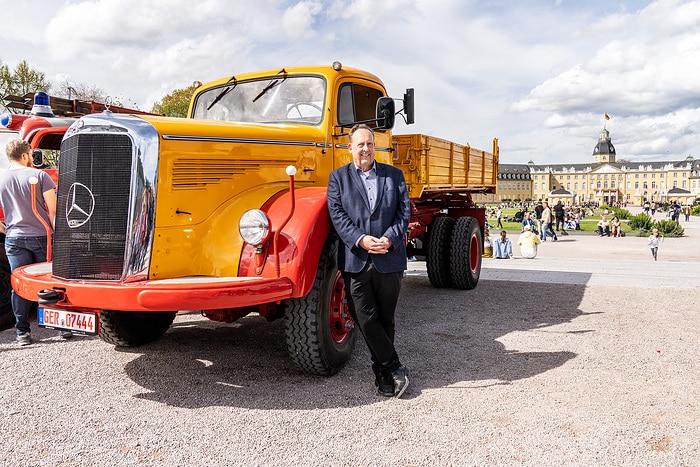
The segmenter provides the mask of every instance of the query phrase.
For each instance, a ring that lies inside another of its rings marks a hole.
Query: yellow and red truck
[[[269,320],[284,318],[288,355],[302,371],[329,376],[343,367],[353,351],[357,333],[346,304],[344,287],[337,265],[338,237],[333,231],[326,204],[328,173],[352,160],[347,148],[349,128],[360,121],[375,126],[376,159],[403,169],[411,202],[411,220],[406,236],[408,254],[426,256],[429,281],[436,287],[475,288],[480,274],[485,210],[475,205],[470,194],[495,192],[498,167],[498,144],[495,138],[490,152],[424,135],[391,135],[396,115],[413,123],[413,89],[406,90],[398,113],[381,80],[373,74],[334,62],[331,66],[299,67],[229,76],[196,88],[187,118],[101,113],[82,117],[68,129],[61,144],[56,225],[52,262],[22,267],[12,274],[13,287],[22,297],[39,301],[39,325],[98,335],[116,346],[142,345],[162,337],[180,310],[198,310],[206,318],[228,323],[255,312]]]

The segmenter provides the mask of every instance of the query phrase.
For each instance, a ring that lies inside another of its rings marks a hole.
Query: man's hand
[[[371,254],[386,254],[391,246],[391,241],[386,237],[377,238],[369,235],[365,235],[360,241],[360,246],[366,250]]]

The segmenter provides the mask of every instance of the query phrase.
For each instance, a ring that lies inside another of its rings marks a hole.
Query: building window
[[[615,182],[613,179],[611,182],[611,188],[615,188],[616,184],[615,186]]]
[[[601,187],[601,183],[599,180],[596,185],[597,189],[600,189]]]
[[[586,182],[583,182],[582,185],[582,190],[585,190],[586,188]]]
[[[577,192],[578,188],[578,182],[575,182],[574,185],[574,190],[576,190]]]
[[[686,186],[686,180],[683,180],[682,183],[682,188],[684,188],[685,190]]]
[[[675,171],[673,175],[675,179],[676,178],[678,177],[678,173],[676,172]]]
[[[639,182],[635,182],[635,187],[634,187],[637,191],[639,188]]]
[[[652,189],[656,189],[656,182],[654,181],[652,181],[651,186]]]
[[[627,181],[627,189],[629,190],[631,187],[631,182],[629,181]]]

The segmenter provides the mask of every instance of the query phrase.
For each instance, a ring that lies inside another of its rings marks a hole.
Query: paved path
[[[515,258],[511,260],[483,259],[481,280],[510,281],[568,284],[687,289],[700,289],[700,217],[691,216],[690,222],[681,221],[681,225],[685,230],[685,236],[678,238],[666,238],[659,249],[659,261],[653,261],[646,237],[627,236],[620,238],[600,237],[592,232],[575,232],[568,235],[560,235],[557,242],[548,241],[539,247],[537,259],[529,260],[520,258],[516,232],[508,235],[514,245]],[[425,275],[425,262],[409,262],[408,275]],[[656,219],[664,218],[657,214]]]

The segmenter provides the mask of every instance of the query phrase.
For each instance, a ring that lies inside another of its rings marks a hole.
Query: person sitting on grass
[[[620,237],[621,233],[621,222],[617,216],[614,216],[610,224],[611,229],[611,233],[610,231],[612,237]]]
[[[537,254],[537,245],[541,243],[539,236],[533,233],[530,226],[524,226],[523,233],[519,236],[517,244],[520,245],[521,257],[528,259],[534,259]]]
[[[610,236],[610,229],[609,222],[605,214],[603,214],[600,221],[598,222],[597,227],[597,232],[599,236]]]

